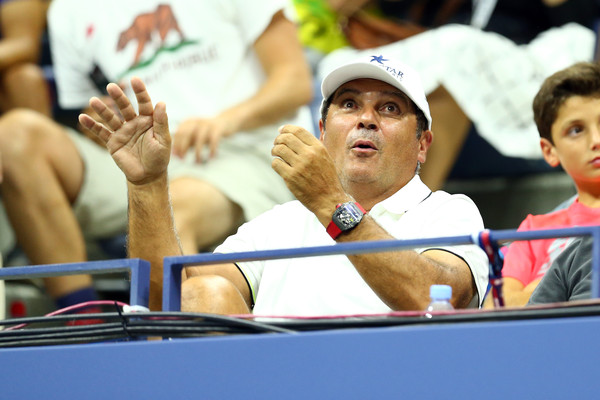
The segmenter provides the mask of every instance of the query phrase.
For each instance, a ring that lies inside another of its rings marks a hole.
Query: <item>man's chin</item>
[[[357,183],[370,183],[376,180],[376,175],[372,168],[354,168],[344,173],[345,177],[348,182]]]

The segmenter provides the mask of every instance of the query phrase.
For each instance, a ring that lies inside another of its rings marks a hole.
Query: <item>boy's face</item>
[[[563,169],[568,173],[578,186],[587,183],[595,183],[600,182],[600,98],[573,96],[564,102],[559,109],[557,117],[552,126],[551,133],[554,145],[542,137],[541,142],[542,151],[545,159],[551,166],[562,165]]]

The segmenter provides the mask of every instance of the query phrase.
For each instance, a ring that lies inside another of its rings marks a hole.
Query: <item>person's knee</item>
[[[52,165],[53,161],[62,159],[72,163],[73,156],[71,151],[72,145],[68,136],[62,128],[51,119],[40,113],[29,109],[20,108],[9,111],[0,117],[0,148],[3,176],[5,182],[19,185],[23,179],[27,179],[39,172],[40,168],[47,166],[54,172],[57,166]]]
[[[8,111],[0,117],[0,149],[2,152],[2,156],[9,156],[14,153],[19,154],[30,152],[42,148],[41,144],[44,140],[45,134],[45,128],[52,122],[45,116],[32,110],[23,108],[19,108]]]
[[[4,86],[14,88],[15,90],[27,88],[33,85],[46,85],[45,77],[41,67],[33,63],[23,63],[7,69],[4,74]]]
[[[183,282],[181,293],[181,311],[186,312],[200,312],[220,314],[228,314],[247,313],[248,309],[239,291],[232,282],[222,276],[214,275],[203,275],[190,278]]]
[[[175,180],[170,183],[170,193],[171,201],[174,211],[177,210],[178,213],[189,214],[193,214],[197,212],[198,208],[198,204],[202,204],[203,196],[204,198],[202,187],[198,182],[193,181],[189,178],[181,178]]]
[[[182,241],[193,239],[196,247],[201,249],[220,241],[233,232],[243,221],[243,213],[241,207],[234,203],[219,190],[211,184],[192,178],[179,178],[170,183],[170,192],[177,229]],[[184,250],[189,250],[184,245]]]

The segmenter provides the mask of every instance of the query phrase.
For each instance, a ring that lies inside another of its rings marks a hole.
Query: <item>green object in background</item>
[[[339,26],[337,14],[328,6],[325,0],[293,0],[298,20],[299,32],[299,37],[301,42],[304,46],[312,48],[326,54],[332,51],[349,45],[349,44]]]

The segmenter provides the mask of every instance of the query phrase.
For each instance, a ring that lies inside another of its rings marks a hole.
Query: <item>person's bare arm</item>
[[[503,277],[503,292],[505,307],[522,307],[526,305],[533,292],[538,285],[541,279],[537,279],[524,286],[522,282],[517,279],[509,277]]]
[[[300,106],[308,104],[312,98],[312,77],[309,65],[305,59],[301,45],[297,37],[297,31],[295,25],[283,15],[282,10],[274,16],[270,25],[257,40],[254,45],[255,50],[267,77],[266,81],[258,92],[247,101],[225,112],[231,115],[239,115],[239,129],[250,129],[278,121],[284,116],[294,111]]]
[[[174,223],[169,195],[167,169],[170,157],[171,142],[165,103],[159,103],[154,107],[142,81],[134,77],[131,83],[138,102],[139,115],[136,114],[129,100],[118,85],[112,83],[108,85],[107,90],[111,100],[106,102],[96,98],[90,99],[90,106],[95,115],[80,114],[79,121],[83,127],[96,135],[106,146],[112,157],[127,178],[129,209],[129,222],[128,251],[129,257],[147,259],[151,265],[150,309],[159,311],[162,305],[163,257],[182,254]],[[224,264],[217,266],[190,268],[186,269],[190,276],[208,273],[215,273],[230,279],[237,287],[249,305],[250,292],[241,273],[234,264]],[[184,270],[183,279],[189,277]]]
[[[242,131],[246,131],[275,122],[294,111],[299,107],[308,103],[312,97],[311,73],[298,39],[295,25],[284,16],[280,10],[273,18],[269,26],[255,42],[254,47],[266,75],[266,80],[257,93],[245,101],[223,111],[214,118],[192,118],[185,121],[180,125],[174,138],[174,155],[183,156],[189,148],[195,147],[198,160],[204,147],[209,146],[213,157],[216,153],[220,139]]]
[[[0,71],[16,63],[29,62],[34,63],[38,61],[41,48],[41,38],[44,31],[46,22],[45,7],[44,3],[39,0],[16,0],[3,2],[0,14],[0,24],[2,31],[2,38],[0,41]]]
[[[399,251],[347,256],[359,273],[384,303],[394,310],[424,310],[429,302],[429,287],[433,284],[444,284],[452,286],[452,303],[455,308],[464,308],[468,306],[473,297],[478,293],[469,267],[464,260],[452,253],[440,250],[430,250],[419,254],[414,251]],[[368,216],[355,229],[339,237],[337,242],[395,239]]]
[[[126,176],[128,182],[129,216],[128,252],[130,257],[147,259],[151,265],[150,309],[160,310],[162,302],[162,265],[164,256],[179,255],[181,251],[174,227],[168,191],[167,170],[170,154],[170,138],[165,103],[158,103],[154,109],[150,97],[140,79],[132,79],[132,85],[138,101],[139,115],[136,114],[131,104],[121,89],[115,84],[109,84],[107,90],[121,112],[123,119],[108,105],[97,98],[90,99],[90,106],[100,118],[102,123],[86,114],[80,114],[79,121],[82,126],[94,133],[104,142],[112,157]]]

